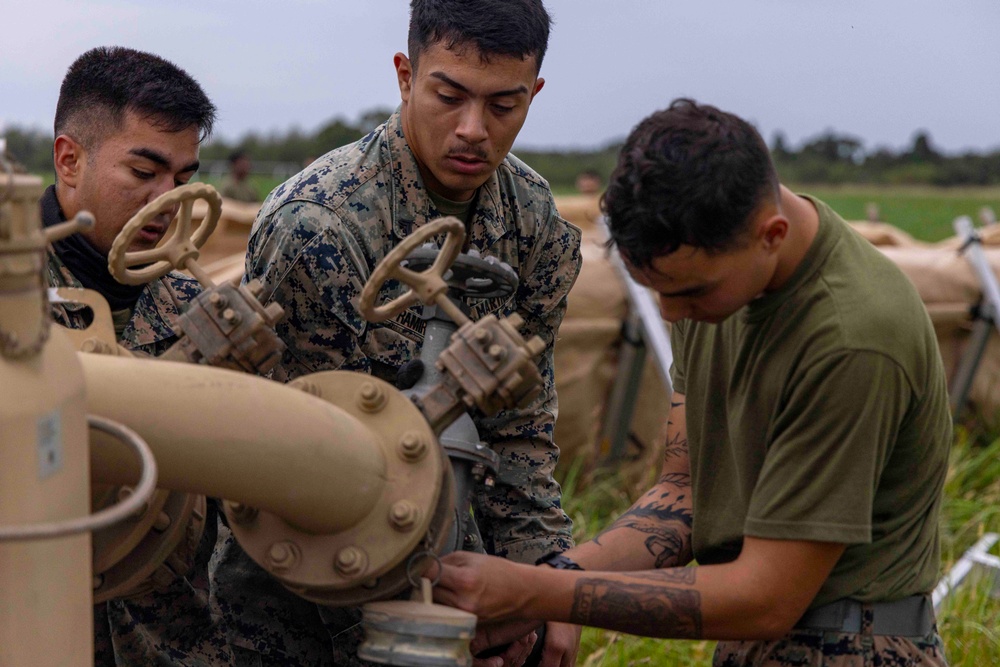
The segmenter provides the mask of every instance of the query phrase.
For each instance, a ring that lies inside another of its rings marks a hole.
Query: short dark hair
[[[244,149],[240,148],[233,151],[229,154],[228,158],[228,162],[232,164],[236,163],[240,159],[248,157],[248,152]]]
[[[128,48],[115,46],[94,48],[80,56],[69,68],[61,86],[54,122],[55,137],[67,133],[89,150],[113,131],[122,127],[126,112],[136,112],[169,132],[177,132],[196,125],[203,140],[210,135],[216,118],[216,109],[195,79],[174,64],[155,55]]]
[[[603,201],[610,231],[610,244],[616,245],[629,262],[641,268],[649,268],[654,258],[672,253],[681,245],[689,245],[710,252],[724,252],[744,245],[751,216],[766,201],[776,201],[779,194],[778,178],[766,144],[754,127],[733,114],[687,99],[676,99],[667,109],[652,114],[633,129],[622,148]]]
[[[485,62],[494,55],[519,57],[523,59],[534,56],[536,60],[536,71],[540,70],[547,46],[552,19],[540,0],[411,0],[411,8],[408,38],[409,57],[415,70],[421,51],[434,43],[441,42],[447,49],[468,44],[474,45]]]

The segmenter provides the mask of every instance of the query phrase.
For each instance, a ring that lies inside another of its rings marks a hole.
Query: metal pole
[[[963,410],[977,370],[984,354],[990,335],[990,329],[996,327],[1000,332],[1000,285],[983,252],[981,238],[968,215],[954,219],[953,225],[959,238],[964,239],[959,253],[963,253],[981,282],[983,293],[983,301],[978,310],[972,336],[961,359],[950,389],[953,415],[957,417]]]
[[[623,327],[623,341],[619,357],[617,373],[607,404],[600,442],[601,451],[610,461],[618,460],[624,455],[629,426],[632,419],[647,352],[651,350],[654,363],[668,395],[672,393],[670,370],[673,360],[669,334],[660,314],[659,308],[650,292],[632,279],[616,249],[610,249],[609,259],[621,276],[625,285],[629,306],[629,313]],[[598,226],[607,233],[606,223],[603,217],[598,220]]]

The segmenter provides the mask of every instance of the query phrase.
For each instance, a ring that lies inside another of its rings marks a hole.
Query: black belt
[[[862,631],[862,616],[865,607],[871,607],[873,614],[872,635],[888,635],[906,637],[923,637],[930,633],[934,626],[935,620],[933,606],[928,595],[915,595],[891,602],[864,603],[848,598],[838,600],[807,611],[794,627],[798,629],[809,629],[858,634]]]

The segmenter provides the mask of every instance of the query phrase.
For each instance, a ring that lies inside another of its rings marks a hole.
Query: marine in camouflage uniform
[[[209,600],[208,564],[217,535],[216,506],[209,500],[204,533],[188,576],[176,579],[164,590],[98,604],[94,608],[95,648],[95,667],[113,666],[184,665],[190,667],[204,667],[234,664],[217,612],[213,612]],[[176,272],[172,272],[144,286],[119,335],[119,343],[131,351],[153,356],[160,355],[178,340],[177,321],[184,305],[202,290],[197,280]],[[82,288],[84,284],[59,257],[57,245],[47,253],[47,278],[49,286]],[[88,327],[91,319],[89,308],[80,304],[52,304],[51,313],[57,323],[68,328],[81,329]],[[55,194],[54,186],[49,186],[40,202],[43,224],[47,227],[66,221]]]
[[[307,373],[335,369],[370,373],[392,382],[401,366],[418,356],[425,328],[415,306],[384,324],[368,324],[356,308],[363,285],[384,256],[406,236],[441,215],[425,187],[413,153],[405,140],[398,110],[387,122],[356,143],[331,152],[273,192],[266,201],[250,234],[245,280],[259,279],[265,287],[262,299],[279,302],[287,312],[276,328],[288,347],[272,378],[286,382]],[[571,522],[561,508],[559,486],[551,477],[559,455],[552,435],[558,405],[554,387],[552,345],[565,310],[566,297],[580,269],[580,231],[559,217],[546,182],[513,156],[508,156],[478,191],[467,220],[467,246],[512,265],[521,280],[515,293],[505,298],[467,301],[473,320],[491,312],[501,317],[517,312],[524,318],[523,334],[540,336],[548,345],[539,364],[545,388],[530,407],[476,420],[480,435],[502,458],[495,488],[481,490],[473,505],[487,552],[530,564],[543,555],[572,546]],[[232,632],[231,642],[261,653],[262,664],[346,664],[356,662],[357,611],[318,608],[288,592],[248,558],[230,536],[213,563],[213,586]],[[407,288],[393,280],[382,290],[381,299],[394,298]]]

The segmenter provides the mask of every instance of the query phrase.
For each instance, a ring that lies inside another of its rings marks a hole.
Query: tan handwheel
[[[221,215],[221,198],[215,188],[205,183],[190,183],[171,190],[144,206],[124,227],[114,241],[108,257],[109,271],[118,282],[130,285],[144,284],[161,277],[174,269],[184,269],[188,260],[198,258],[199,250],[214,230]],[[137,233],[153,219],[160,211],[177,203],[181,204],[174,233],[164,244],[153,249],[131,252],[127,250]],[[195,199],[204,199],[209,205],[209,212],[196,229],[191,230],[192,207]],[[139,269],[131,267],[148,264]]]
[[[464,224],[454,216],[434,220],[407,237],[387,254],[374,270],[363,288],[359,303],[359,311],[369,321],[375,323],[386,321],[419,301],[429,305],[437,302],[454,320],[458,316],[465,320],[460,310],[451,303],[446,294],[448,286],[443,277],[460,252],[465,238]],[[417,272],[400,265],[410,253],[431,238],[442,233],[448,234],[432,266],[422,272]],[[383,284],[390,278],[396,278],[410,287],[406,292],[383,305],[376,306],[375,301]]]

